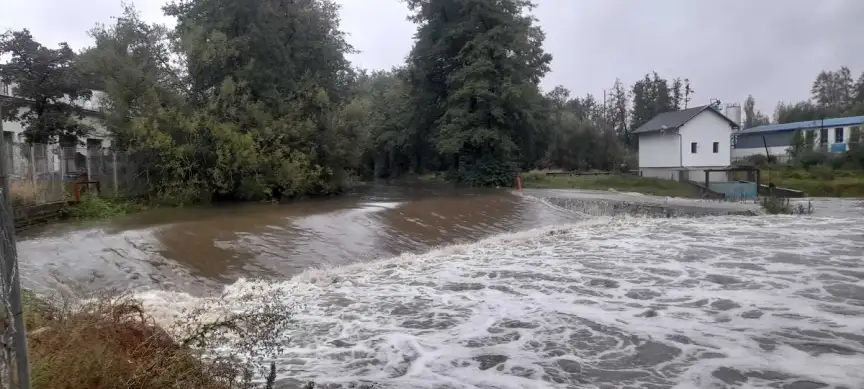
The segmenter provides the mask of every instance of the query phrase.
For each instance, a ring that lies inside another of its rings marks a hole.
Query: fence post
[[[20,389],[30,389],[30,373],[26,330],[22,307],[21,291],[14,223],[14,215],[10,201],[9,186],[8,165],[6,144],[2,126],[2,119],[0,119],[0,239],[0,270],[2,274],[0,285],[4,286],[1,294],[5,304],[4,308],[8,322],[12,322],[12,330],[11,339],[3,339],[4,343],[10,341],[14,350],[16,372],[12,373],[10,368],[10,376],[14,376]],[[0,98],[0,118],[2,118],[3,102]]]
[[[31,183],[33,191],[35,192],[37,187],[37,173],[35,153],[35,144],[31,142],[29,145],[29,150],[31,177]]]
[[[92,181],[91,174],[91,152],[90,147],[85,147],[85,166],[87,174],[87,182]]]
[[[118,171],[117,160],[117,152],[116,150],[112,150],[112,168],[113,182],[114,196],[116,197],[119,195],[118,190],[118,174],[117,169]]]

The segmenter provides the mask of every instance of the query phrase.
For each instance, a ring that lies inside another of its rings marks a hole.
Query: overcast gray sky
[[[690,78],[695,91],[694,104],[702,104],[715,97],[725,102],[742,102],[748,93],[753,93],[761,109],[771,112],[778,100],[792,101],[809,98],[809,86],[819,70],[848,65],[857,77],[864,69],[864,0],[534,0],[539,6],[534,12],[547,35],[545,47],[554,57],[552,71],[542,83],[547,90],[560,83],[578,95],[592,93],[598,96],[619,77],[628,85],[653,69],[666,78]],[[0,0],[0,29],[29,28],[40,43],[51,45],[64,40],[77,49],[90,44],[86,31],[96,23],[111,23],[111,17],[120,14],[120,0]],[[350,57],[355,64],[369,69],[388,68],[400,64],[411,47],[414,26],[406,21],[407,7],[399,0],[336,0],[342,4],[343,29],[350,34],[349,41],[363,53]],[[166,0],[136,0],[135,4],[146,20],[171,23],[159,10]]]

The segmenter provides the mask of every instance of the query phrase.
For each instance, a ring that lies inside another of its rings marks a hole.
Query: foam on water
[[[242,281],[227,287],[224,309],[233,309],[231,295],[288,291],[293,298],[285,304],[303,306],[286,340],[285,354],[277,361],[280,379],[313,380],[326,386],[375,381],[383,388],[522,388],[557,387],[640,388],[719,388],[731,385],[750,387],[816,388],[816,383],[851,389],[864,386],[864,223],[855,218],[721,216],[702,218],[597,217],[582,223],[497,236],[474,244],[446,247],[421,255],[410,255],[329,269],[309,270],[289,281],[270,283]],[[175,293],[149,292],[140,296],[153,314],[165,321],[201,300]]]

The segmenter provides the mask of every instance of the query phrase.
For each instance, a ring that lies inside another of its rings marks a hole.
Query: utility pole
[[[14,375],[18,389],[30,389],[30,377],[27,338],[22,306],[20,281],[14,223],[14,217],[9,196],[9,169],[7,155],[7,146],[2,124],[4,98],[0,95],[0,227],[2,231],[0,245],[0,268],[2,274],[0,278],[0,285],[3,289],[0,293],[0,298],[8,298],[7,314],[7,325],[11,323],[13,332],[11,341],[15,358],[16,371]],[[2,339],[7,345],[10,339]]]

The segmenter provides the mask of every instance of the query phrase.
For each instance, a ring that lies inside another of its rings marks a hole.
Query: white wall
[[[731,164],[731,141],[732,129],[729,122],[720,116],[706,110],[689,121],[679,130],[683,141],[683,167],[724,167]],[[691,142],[697,142],[696,154],[691,152]],[[713,152],[713,142],[718,142],[718,153]]]
[[[638,136],[639,148],[639,167],[653,168],[654,167],[680,167],[679,139],[679,135],[673,132],[663,133],[657,133],[641,134]]]
[[[100,119],[91,115],[85,115],[81,120],[81,122],[94,128],[94,130],[84,138],[101,139],[103,140],[102,145],[104,147],[110,147],[111,145],[110,135],[103,123]],[[2,125],[3,129],[3,132],[14,132],[13,139],[16,142],[23,142],[23,135],[24,129],[20,122],[12,121],[3,121]],[[28,108],[22,108],[22,110],[28,110]]]

